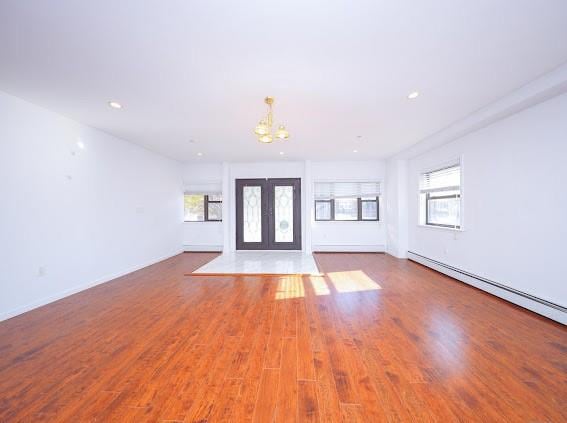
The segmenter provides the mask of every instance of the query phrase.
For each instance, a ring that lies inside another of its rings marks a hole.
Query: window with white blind
[[[420,183],[420,223],[425,225],[457,229],[461,228],[461,165],[457,163],[455,164],[432,171],[426,172],[421,174]]]
[[[379,221],[379,213],[380,182],[316,182],[314,187],[315,209],[315,220],[320,221]]]
[[[201,184],[195,184],[185,187],[184,198],[184,222],[215,222],[222,221],[222,196],[220,183],[205,183]]]

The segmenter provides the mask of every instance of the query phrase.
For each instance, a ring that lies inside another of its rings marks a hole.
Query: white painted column
[[[386,249],[387,253],[399,258],[407,258],[408,240],[408,195],[407,160],[390,159],[387,163],[387,169],[385,189],[384,193],[386,206],[385,215],[386,215],[387,241]]]
[[[230,166],[228,162],[222,162],[222,189],[223,201],[222,205],[223,221],[223,252],[228,252],[232,251],[230,243],[230,228],[232,223],[231,206],[232,199],[231,195],[230,182]]]
[[[302,210],[303,232],[303,251],[307,254],[312,254],[312,232],[313,210],[313,191],[312,168],[312,164],[310,160],[305,160],[302,200],[303,205]]]
[[[409,223],[408,208],[408,160],[397,160],[398,180],[398,186],[397,184],[398,193],[398,258],[407,258],[408,246],[408,227]]]

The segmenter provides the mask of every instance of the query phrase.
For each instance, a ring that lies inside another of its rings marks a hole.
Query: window
[[[315,210],[316,220],[332,220],[333,212],[333,207],[334,205],[332,200],[315,200]]]
[[[184,196],[185,222],[192,222],[217,221],[222,221],[222,196],[219,194],[194,194],[186,193]]]
[[[420,187],[420,223],[426,225],[459,229],[461,228],[461,172],[460,164],[459,164],[421,174]]]
[[[321,182],[315,184],[315,220],[320,221],[375,221],[379,220],[379,209],[380,183],[376,182]]]
[[[378,220],[378,206],[379,204],[378,197],[363,197],[360,199],[361,205],[361,220]]]
[[[205,219],[207,221],[222,221],[222,196],[219,194],[214,194],[212,195],[205,195],[205,208],[206,212]]]

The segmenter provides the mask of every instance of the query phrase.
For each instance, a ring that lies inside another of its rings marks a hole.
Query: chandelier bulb
[[[273,139],[271,135],[270,134],[266,134],[258,137],[258,141],[264,143],[272,143]]]
[[[269,133],[269,129],[265,121],[266,120],[261,120],[256,127],[254,133],[255,131],[255,134],[260,136],[265,135]]]
[[[289,133],[286,129],[284,125],[279,125],[278,129],[275,134],[275,135],[278,139],[285,140],[289,138]]]

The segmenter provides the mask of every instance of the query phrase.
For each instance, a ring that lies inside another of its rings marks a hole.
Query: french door
[[[236,179],[236,249],[241,250],[301,250],[301,180],[297,178],[289,179],[274,178],[270,179]]]

